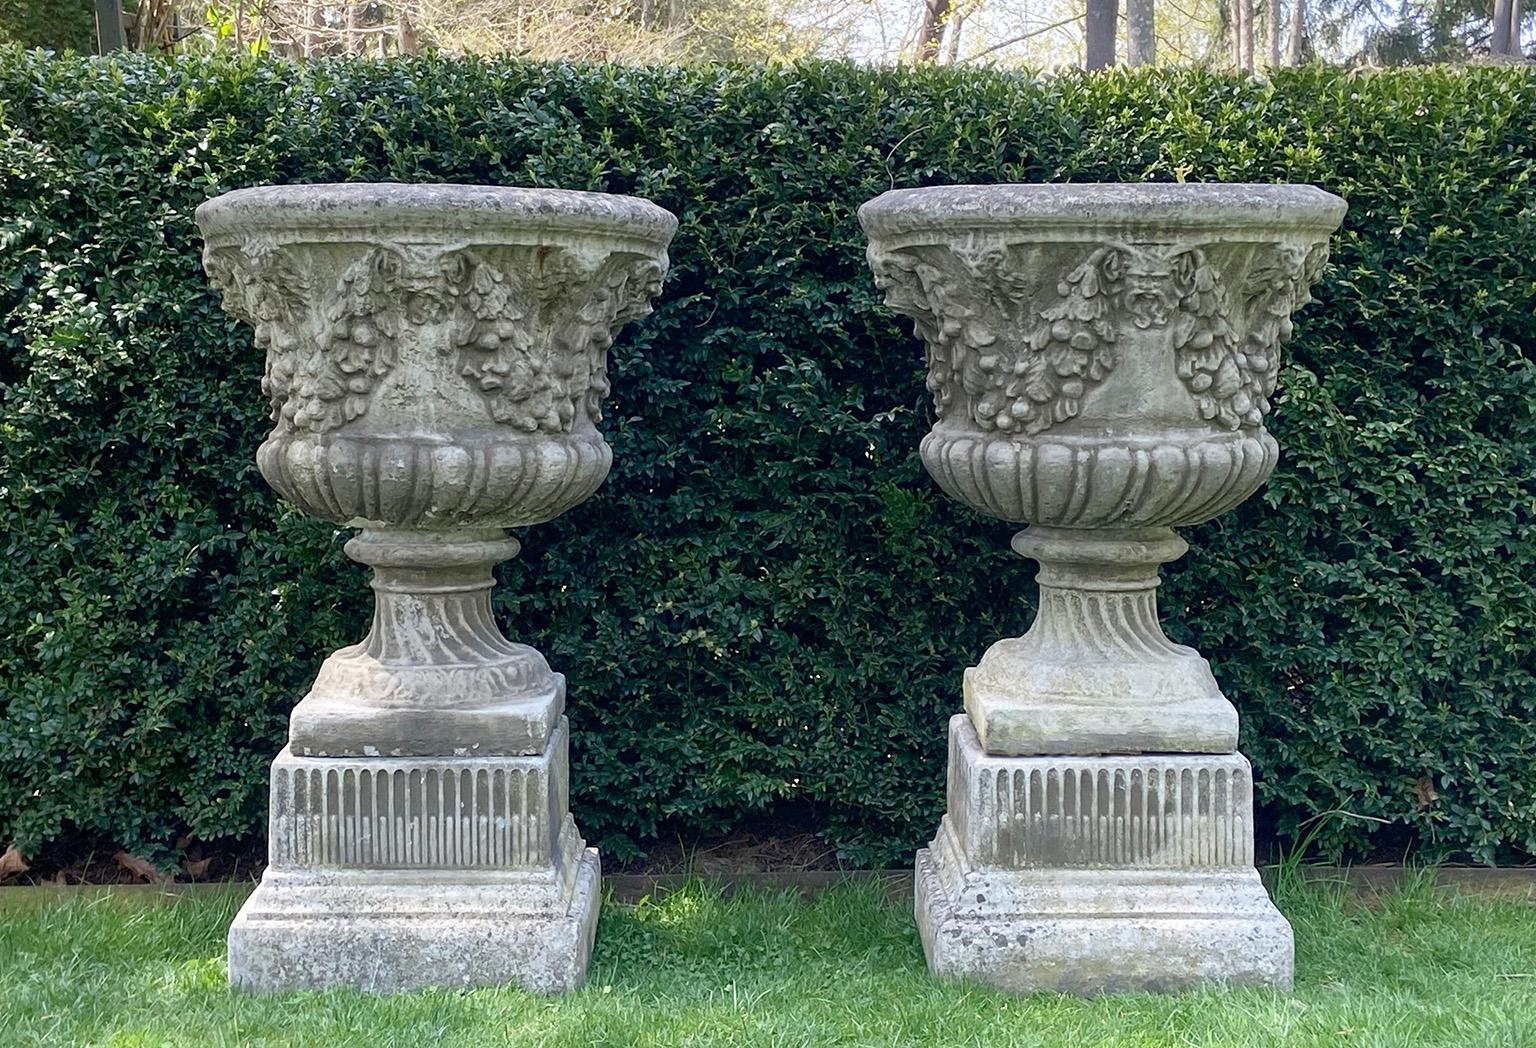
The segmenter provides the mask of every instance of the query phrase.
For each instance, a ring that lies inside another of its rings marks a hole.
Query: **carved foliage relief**
[[[256,344],[267,353],[263,383],[278,429],[324,434],[365,414],[376,386],[399,365],[402,337],[430,325],[447,325],[446,352],[452,354],[456,371],[480,393],[492,418],[526,432],[568,433],[581,416],[600,421],[602,400],[608,395],[607,352],[622,325],[647,314],[665,273],[665,260],[642,255],[605,253],[597,263],[559,247],[509,247],[485,251],[381,243],[347,266],[333,286],[317,290],[293,249],[254,239],[239,247],[211,248],[204,257],[211,282],[222,291],[227,311],[254,327]]]
[[[1115,370],[1125,331],[1159,329],[1172,334],[1176,372],[1204,418],[1226,430],[1261,427],[1278,375],[1279,349],[1291,334],[1290,314],[1303,304],[1326,259],[1325,246],[1261,245],[1243,265],[1227,267],[1243,274],[1238,288],[1230,289],[1203,246],[1105,244],[1060,264],[1061,276],[1047,292],[1029,274],[1036,269],[1049,281],[1051,264],[1026,263],[1000,239],[975,235],[951,244],[932,244],[889,250],[872,244],[868,260],[890,307],[913,318],[915,331],[928,346],[930,390],[941,418],[961,414],[981,430],[1032,435],[1078,415],[1083,396]]]
[[[1036,298],[1027,271],[1016,265],[1002,242],[977,238],[959,246],[884,251],[872,246],[868,256],[878,286],[885,290],[887,305],[913,318],[916,332],[928,345],[929,386],[941,417],[963,409],[981,430],[1034,434],[1075,415],[1085,390],[1103,379],[1114,365],[1116,332],[1110,312],[1124,274],[1121,253],[1112,247],[1097,250],[1058,281],[1055,300],[1034,313],[1028,308]]]
[[[1268,245],[1259,249],[1249,263],[1236,296],[1231,294],[1202,250],[1193,248],[1179,256],[1173,269],[1179,296],[1179,314],[1175,330],[1176,369],[1182,381],[1196,399],[1202,417],[1230,430],[1260,428],[1277,384],[1281,349],[1292,333],[1291,313],[1311,300],[1309,291],[1326,262],[1326,245],[1304,249],[1289,245]]]
[[[468,274],[460,332],[456,334],[461,373],[479,387],[495,419],[528,431],[567,432],[581,413],[597,423],[601,418],[601,403],[610,390],[607,374],[607,352],[619,330],[630,321],[645,316],[666,272],[662,261],[639,255],[610,256],[593,270],[574,254],[557,248],[526,248],[528,257],[500,267],[476,258]]]

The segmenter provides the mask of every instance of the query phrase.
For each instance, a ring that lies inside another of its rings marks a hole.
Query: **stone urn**
[[[373,569],[374,617],[368,637],[331,655],[292,714],[288,745],[271,768],[270,868],[230,930],[230,977],[234,986],[258,990],[350,986],[377,990],[512,983],[547,992],[572,987],[583,977],[596,920],[599,865],[569,816],[565,682],[534,648],[504,638],[491,615],[492,567],[519,551],[504,529],[547,521],[591,496],[608,473],[612,455],[598,428],[608,385],[606,353],[622,326],[647,314],[666,271],[675,218],[646,200],[606,194],[461,185],[348,184],[253,188],[222,195],[198,208],[207,272],[230,313],[251,325],[266,357],[264,388],[274,427],[256,455],[261,473],[277,492],[310,515],[360,530],[345,552]]]
[[[1251,773],[1237,749],[1238,716],[1198,652],[1166,639],[1154,602],[1160,566],[1188,550],[1174,528],[1205,522],[1238,506],[1265,482],[1279,456],[1265,425],[1293,312],[1308,300],[1346,205],[1321,189],[1302,185],[952,185],[888,192],[860,208],[871,268],[890,308],[910,317],[925,344],[937,422],[921,442],[921,460],[943,491],[982,513],[1022,525],[1012,548],[1039,563],[1037,614],[1025,636],[997,641],[963,677],[964,714],[951,720],[948,810],[935,842],[917,856],[918,915],[931,968],[1017,990],[1168,989],[1209,981],[1290,985],[1292,936],[1253,870]]]

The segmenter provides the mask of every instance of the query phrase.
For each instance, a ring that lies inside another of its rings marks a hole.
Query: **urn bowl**
[[[1313,186],[1115,184],[955,186],[889,191],[859,209],[872,269],[890,307],[911,317],[926,346],[937,422],[921,444],[921,460],[945,492],[984,513],[1014,522],[1061,528],[1141,528],[1195,524],[1231,510],[1264,483],[1277,461],[1278,447],[1264,426],[1291,320],[1326,260],[1328,236],[1343,218],[1345,202]]]
[[[227,193],[198,207],[207,270],[232,313],[251,324],[267,359],[262,387],[271,404],[273,429],[258,451],[258,467],[274,489],[313,516],[353,526],[424,529],[502,528],[544,522],[592,495],[607,474],[612,456],[597,427],[608,388],[607,351],[620,326],[647,313],[668,266],[666,247],[677,224],[672,214],[644,200],[609,194],[459,185],[341,185],[258,187]]]

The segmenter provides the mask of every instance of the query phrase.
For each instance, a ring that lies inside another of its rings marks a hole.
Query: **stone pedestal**
[[[1159,625],[1156,602],[1159,564],[1182,556],[1188,545],[1169,528],[1104,529],[1085,534],[1057,528],[1032,527],[1014,536],[1014,550],[1040,562],[1038,612],[1025,636],[999,641],[963,677],[964,705],[987,752],[995,754],[1230,753],[1237,749],[1238,713],[1221,692],[1206,660],[1191,648],[1169,642]]]
[[[581,982],[590,956],[598,913],[600,868],[597,850],[585,846],[568,811],[568,728],[562,719],[542,753],[524,757],[454,758],[300,758],[287,749],[272,764],[268,871],[229,931],[230,980],[236,988],[260,991],[345,986],[374,991],[513,983],[544,993],[570,989]]]
[[[968,717],[951,718],[947,813],[933,842],[916,859],[916,912],[929,967],[942,976],[971,978],[1006,990],[1086,993],[1177,990],[1208,982],[1289,987],[1292,976],[1292,929],[1271,902],[1253,865],[1251,769],[1241,755],[1186,755],[1015,757],[986,754]]]
[[[345,987],[375,991],[513,984],[544,993],[572,989],[584,979],[597,920],[600,867],[569,814],[566,684],[536,649],[504,637],[491,614],[492,567],[519,551],[504,529],[544,522],[591,496],[607,475],[612,456],[599,431],[609,345],[626,322],[645,315],[664,275],[675,218],[646,201],[609,195],[469,186],[324,185],[241,190],[205,203],[196,216],[206,238],[205,264],[229,311],[252,326],[267,357],[264,385],[275,426],[256,456],[263,475],[281,495],[316,517],[362,530],[345,545],[349,557],[373,569],[374,615],[367,638],[330,655],[290,719],[289,743],[272,765],[268,870],[229,930],[231,985],[254,992]]]
[[[1344,202],[1310,186],[1138,185],[956,186],[890,192],[861,207],[870,264],[891,308],[911,317],[926,346],[937,421],[920,446],[924,465],[945,492],[988,515],[1029,526],[1014,537],[1014,550],[1039,563],[1037,616],[1026,635],[996,642],[963,677],[964,714],[951,721],[947,812],[934,842],[916,857],[916,915],[931,970],[1015,991],[1164,991],[1211,983],[1291,986],[1291,928],[1271,903],[1254,868],[1250,765],[1237,751],[1238,717],[1200,653],[1169,641],[1158,624],[1158,567],[1188,550],[1173,527],[1200,523],[1233,509],[1262,485],[1276,464],[1279,448],[1264,426],[1292,319],[1325,262],[1327,238],[1343,217]]]

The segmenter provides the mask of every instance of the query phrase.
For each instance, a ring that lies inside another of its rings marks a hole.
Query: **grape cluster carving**
[[[1179,302],[1175,331],[1175,363],[1178,375],[1195,399],[1201,417],[1227,430],[1258,429],[1272,408],[1271,399],[1277,386],[1281,350],[1292,334],[1291,313],[1311,300],[1309,289],[1320,274],[1326,259],[1326,246],[1267,245],[1250,264],[1242,282],[1240,309],[1235,311],[1219,274],[1202,249],[1191,249],[1176,257],[1173,271]],[[1233,317],[1242,322],[1245,334],[1238,336]]]
[[[593,265],[566,249],[547,247],[503,248],[494,256],[475,250],[376,245],[344,269],[336,284],[315,300],[312,282],[295,250],[254,238],[238,248],[210,248],[205,259],[212,283],[223,293],[226,310],[254,327],[256,344],[267,353],[263,384],[279,432],[325,434],[366,415],[376,388],[399,366],[402,337],[412,328],[446,323],[458,372],[480,392],[492,420],[529,433],[567,433],[583,418],[600,421],[602,400],[608,395],[607,352],[622,325],[647,313],[665,275],[665,260],[636,255],[612,255]]]
[[[461,373],[474,383],[485,398],[493,418],[527,432],[568,433],[579,417],[600,422],[602,402],[610,392],[606,354],[621,327],[648,314],[665,274],[665,263],[645,256],[618,255],[591,269],[571,251],[533,248],[529,266],[500,268],[482,259],[474,259],[465,282],[463,327],[456,339]],[[532,274],[521,280],[512,274],[520,272]]]
[[[1124,253],[1116,247],[1100,247],[1058,281],[1056,299],[1032,315],[1027,308],[1035,299],[1029,277],[1012,264],[1009,251],[998,242],[975,241],[955,249],[884,251],[871,246],[868,259],[889,306],[913,319],[915,332],[928,344],[929,385],[940,417],[949,417],[961,404],[971,422],[984,431],[1033,435],[1077,415],[1084,394],[1108,375],[1115,365],[1117,336],[1113,315],[1124,276]],[[1008,337],[1022,326],[1023,338]]]
[[[1266,245],[1252,249],[1235,302],[1206,246],[1174,245],[1148,248],[1113,243],[1097,246],[1056,281],[1053,295],[1041,295],[1015,253],[1000,240],[971,236],[953,243],[869,249],[870,265],[890,307],[910,317],[928,349],[928,386],[941,419],[958,415],[983,432],[1035,435],[1079,415],[1083,397],[1112,373],[1118,362],[1124,330],[1166,329],[1172,333],[1175,369],[1203,420],[1227,430],[1261,428],[1276,386],[1281,348],[1291,334],[1291,313],[1310,300],[1308,292],[1326,260],[1326,246]]]

